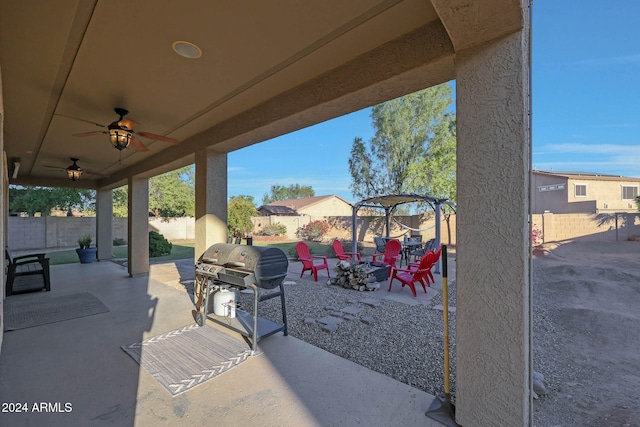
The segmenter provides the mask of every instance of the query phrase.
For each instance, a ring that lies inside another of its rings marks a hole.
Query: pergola
[[[425,202],[431,206],[435,213],[436,246],[440,246],[441,228],[440,222],[441,216],[441,206],[444,204],[452,204],[445,198],[438,198],[426,195],[408,193],[406,194],[393,194],[374,196],[360,201],[354,204],[352,210],[352,251],[357,253],[357,228],[356,223],[358,210],[363,207],[382,208],[385,210],[385,229],[386,237],[390,239],[390,219],[392,211],[399,205],[415,202]]]

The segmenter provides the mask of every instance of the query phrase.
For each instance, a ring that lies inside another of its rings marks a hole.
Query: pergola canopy
[[[434,209],[436,205],[446,203],[448,199],[437,198],[426,195],[420,195],[413,193],[407,193],[403,194],[391,194],[374,196],[360,201],[353,205],[355,210],[364,207],[381,207],[386,210],[395,208],[397,205],[414,202],[428,202]]]
[[[407,203],[418,202],[426,202],[434,209],[436,216],[435,222],[436,236],[436,246],[440,246],[441,226],[440,228],[441,208],[443,204],[452,204],[445,198],[438,198],[431,196],[412,193],[398,194],[379,195],[364,199],[352,205],[353,206],[352,221],[352,251],[357,253],[357,213],[359,209],[363,207],[384,208],[385,212],[386,238],[390,238],[390,214],[392,210],[399,205]]]

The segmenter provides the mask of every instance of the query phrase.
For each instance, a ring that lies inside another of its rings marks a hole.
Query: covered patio
[[[108,261],[91,265],[71,264],[52,267],[52,292],[11,297],[36,300],[89,291],[106,305],[109,312],[36,327],[6,332],[0,362],[0,395],[7,401],[29,403],[29,413],[1,413],[2,425],[45,425],[49,426],[92,425],[144,426],[149,425],[191,426],[198,425],[267,425],[296,426],[361,425],[374,426],[405,425],[438,426],[425,415],[433,396],[289,336],[280,333],[260,341],[259,347],[265,353],[252,357],[240,366],[183,394],[173,397],[145,370],[123,351],[120,347],[194,323],[192,301],[186,292],[169,285],[187,277],[193,264],[186,260],[152,265],[149,276],[129,278],[124,267]],[[31,412],[32,404],[60,402],[60,411]],[[294,263],[290,265],[289,277],[297,279],[300,271]]]

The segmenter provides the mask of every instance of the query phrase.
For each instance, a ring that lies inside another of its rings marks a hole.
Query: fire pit
[[[377,291],[380,287],[380,281],[387,280],[388,265],[365,262],[351,263],[348,261],[340,261],[336,266],[336,277],[330,279],[329,283],[335,285],[348,289],[354,289],[360,291]]]

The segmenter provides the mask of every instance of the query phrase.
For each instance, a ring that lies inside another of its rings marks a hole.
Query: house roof
[[[306,208],[321,202],[332,198],[336,198],[340,200],[349,205],[351,204],[339,196],[335,195],[328,195],[324,196],[318,196],[303,198],[276,201],[262,206],[258,209],[267,209],[271,211],[275,208],[288,208],[294,211]]]
[[[272,206],[268,205],[264,205],[260,207],[259,206],[258,211],[267,213],[273,215],[295,215],[296,211],[289,207],[276,205]]]
[[[598,173],[594,172],[576,171],[549,171],[535,170],[532,172],[541,175],[553,176],[572,179],[592,180],[607,181],[627,181],[640,182],[640,178],[634,177],[629,177],[618,175]]]

